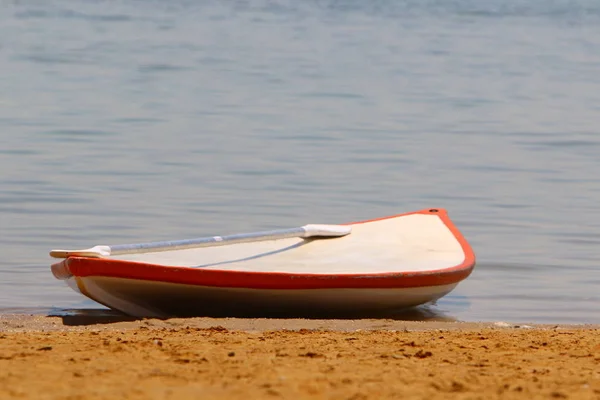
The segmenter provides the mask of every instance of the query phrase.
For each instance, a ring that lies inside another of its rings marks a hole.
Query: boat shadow
[[[454,322],[458,320],[447,315],[441,311],[430,306],[426,305],[407,309],[376,313],[360,313],[338,314],[323,313],[299,314],[273,313],[247,313],[232,315],[177,315],[161,318],[134,317],[115,310],[105,309],[73,309],[55,310],[46,316],[60,318],[64,326],[82,326],[104,324],[113,324],[149,320],[153,319],[167,322],[173,319],[191,319],[206,318],[213,319],[216,324],[221,319],[228,319],[247,320],[256,319],[279,320],[380,320],[407,321],[431,321]]]

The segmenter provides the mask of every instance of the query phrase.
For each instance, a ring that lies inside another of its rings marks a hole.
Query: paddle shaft
[[[298,237],[306,237],[306,230],[302,227],[295,228],[231,235],[199,238],[174,241],[155,242],[135,244],[125,244],[110,246],[111,251],[111,255],[129,254],[150,252],[172,250],[178,250],[192,248],[209,247],[250,242],[273,240]]]
[[[65,258],[71,256],[96,257],[103,257],[117,255],[178,250],[193,248],[208,247],[259,241],[275,240],[298,237],[305,238],[328,237],[338,237],[348,235],[351,231],[351,227],[346,225],[326,225],[310,224],[301,227],[277,230],[209,237],[172,241],[154,242],[134,244],[124,244],[109,246],[101,245],[93,247],[89,249],[75,250],[51,250],[50,255],[56,258]]]

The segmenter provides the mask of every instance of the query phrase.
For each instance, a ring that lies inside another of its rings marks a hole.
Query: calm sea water
[[[71,291],[50,274],[48,249],[181,238],[296,226],[308,222],[338,223],[378,217],[430,207],[444,207],[478,254],[477,270],[450,295],[428,310],[436,316],[459,320],[600,323],[600,3],[594,0],[431,0],[310,0],[296,1],[122,0],[118,1],[0,0],[0,309],[29,312],[100,307]]]

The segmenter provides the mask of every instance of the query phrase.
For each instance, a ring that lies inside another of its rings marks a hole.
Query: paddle
[[[88,249],[74,250],[54,250],[50,251],[50,256],[57,258],[66,258],[70,256],[89,257],[107,257],[112,255],[129,254],[175,250],[204,247],[209,247],[239,243],[263,241],[297,237],[302,238],[337,237],[348,235],[351,231],[351,227],[342,225],[331,225],[309,224],[301,227],[224,236],[208,237],[175,241],[153,242],[148,243],[113,245],[114,246],[98,245]]]

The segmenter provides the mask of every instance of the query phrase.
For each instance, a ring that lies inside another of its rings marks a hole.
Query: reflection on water
[[[478,263],[473,275],[430,309],[446,318],[540,322],[600,322],[596,272],[600,258],[600,139],[598,135],[600,99],[600,2],[587,0],[545,2],[540,0],[416,2],[404,1],[309,0],[304,2],[150,1],[121,0],[109,3],[50,0],[6,3],[0,17],[0,165],[0,307],[29,309],[86,309],[95,306],[51,277],[47,252],[53,248],[85,248],[95,244],[145,242],[284,228],[309,223],[340,223],[380,217],[430,207],[444,207],[477,253]]]

